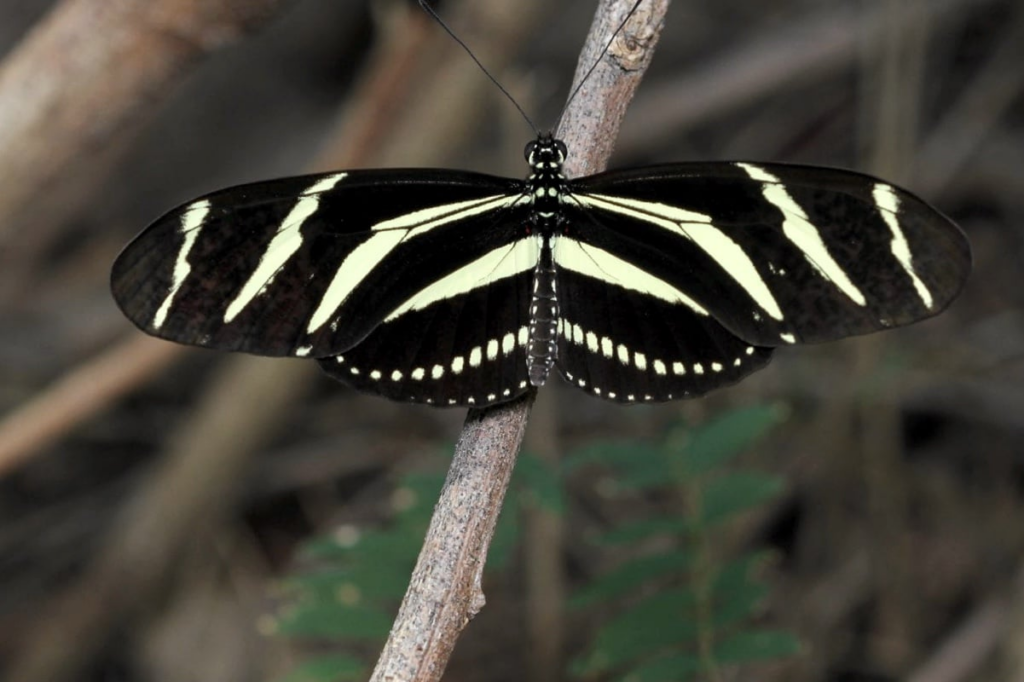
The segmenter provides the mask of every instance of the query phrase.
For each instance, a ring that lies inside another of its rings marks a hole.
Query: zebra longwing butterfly
[[[908,324],[938,314],[957,296],[971,271],[968,240],[951,221],[908,191],[860,173],[807,166],[751,163],[687,163],[614,171],[571,180],[562,176],[566,145],[547,134],[528,144],[525,156],[533,172],[523,180],[441,169],[356,170],[262,182],[221,190],[174,209],[138,235],[117,258],[112,271],[112,293],[127,317],[146,333],[187,344],[266,355],[316,358],[327,373],[359,390],[389,398],[445,406],[485,406],[509,400],[543,384],[554,366],[570,384],[605,399],[632,404],[692,397],[735,382],[768,363],[774,347],[832,340]]]

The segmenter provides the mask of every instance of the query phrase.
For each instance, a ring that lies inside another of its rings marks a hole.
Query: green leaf
[[[565,512],[565,502],[563,498],[562,478],[553,466],[536,456],[524,453],[516,463],[515,478],[516,488],[523,494],[528,495],[530,500],[536,503],[539,507],[563,516]]]
[[[405,560],[411,555],[414,561],[425,531],[425,526],[397,522],[385,530],[374,528],[361,528],[353,526],[344,526],[334,533],[304,543],[300,559],[333,562],[350,559],[360,560],[370,554],[380,561]],[[344,542],[338,539],[344,533]]]
[[[405,593],[414,565],[414,560],[411,556],[409,562],[399,562],[391,563],[369,560],[355,567],[351,570],[349,579],[338,585],[338,590],[357,590],[362,599],[373,601],[387,601],[392,600],[397,603]],[[339,593],[337,590],[333,595],[337,598]]]
[[[589,583],[575,593],[569,603],[570,608],[578,608],[611,600],[666,574],[678,574],[687,568],[693,560],[692,553],[684,550],[675,550],[664,553],[640,558],[624,564],[613,571]]]
[[[574,451],[564,458],[562,465],[563,473],[569,473],[589,465],[599,465],[628,470],[634,467],[643,466],[647,462],[663,460],[665,449],[660,445],[655,445],[642,441],[624,441],[609,441],[592,444]]]
[[[666,536],[678,537],[688,532],[692,526],[692,521],[683,517],[657,517],[623,525],[594,538],[594,543],[602,545],[618,545],[636,542],[659,536]]]
[[[707,424],[701,426],[689,433],[689,440],[682,449],[681,454],[683,469],[690,475],[703,475],[718,468],[742,452],[774,426],[780,423],[786,418],[788,410],[779,405],[765,405],[731,411]]]
[[[291,575],[280,581],[281,589],[290,597],[296,600],[305,602],[334,599],[340,586],[351,581],[351,571],[346,568],[327,570],[317,570]]]
[[[363,640],[368,639],[382,639],[389,633],[392,616],[373,608],[362,605],[347,607],[335,602],[304,605],[287,609],[279,616],[275,624],[278,633],[294,637],[321,637],[335,639],[343,638]]]
[[[355,561],[362,562],[367,561],[367,557],[372,557],[373,562],[414,562],[425,534],[425,527],[399,524],[383,529],[371,529],[367,531],[353,544],[348,548],[350,555]]]
[[[647,598],[614,618],[599,629],[594,638],[591,653],[586,660],[600,662],[601,668],[586,666],[586,672],[597,672],[605,667],[614,668],[644,657],[656,654],[668,649],[676,648],[695,639],[699,628],[693,616],[695,597],[691,590],[684,588],[663,591]]]
[[[746,554],[723,565],[717,570],[712,586],[715,593],[725,593],[751,583],[756,579],[755,574],[771,561],[775,553],[767,549]]]
[[[713,577],[712,584],[713,614],[712,618],[715,625],[720,629],[730,624],[735,623],[754,615],[768,593],[768,587],[757,581],[755,573],[766,561],[770,555],[767,551],[748,555],[726,565]]]
[[[766,474],[751,472],[738,472],[720,476],[705,482],[700,489],[700,522],[705,526],[710,526],[727,520],[739,513],[756,507],[778,496],[784,489],[785,484],[782,478]]]
[[[366,665],[357,658],[344,654],[327,654],[307,659],[281,680],[281,682],[345,682],[364,678],[366,674]]]
[[[608,664],[601,652],[592,649],[585,654],[574,658],[569,661],[567,666],[569,677],[573,679],[593,677],[596,672],[607,670]]]
[[[769,593],[767,586],[759,583],[747,583],[730,592],[718,594],[718,599],[713,605],[712,620],[715,626],[719,630],[753,617],[757,612]]]
[[[321,560],[330,562],[372,554],[381,561],[396,559],[400,560],[412,555],[415,560],[443,481],[443,476],[434,472],[405,474],[396,488],[394,497],[404,499],[406,504],[396,510],[394,522],[385,528],[361,527],[350,525],[339,526],[335,532],[322,534],[303,544],[300,554],[300,560]]]
[[[713,654],[716,660],[725,663],[738,663],[785,658],[800,653],[801,647],[799,639],[789,632],[765,629],[736,633],[714,645]]]
[[[634,668],[622,677],[618,678],[618,682],[684,682],[692,679],[701,669],[701,663],[698,657],[683,653],[678,654],[661,656],[645,662]]]
[[[423,471],[421,472],[408,472],[402,476],[397,487],[410,490],[414,495],[415,506],[425,506],[432,509],[438,497],[445,479],[445,473],[438,471]]]
[[[679,482],[677,472],[673,470],[667,451],[662,448],[657,456],[648,458],[645,462],[623,469],[615,479],[618,488],[625,491],[654,490],[677,486]]]
[[[338,543],[335,537],[328,534],[323,534],[312,538],[303,543],[300,548],[298,554],[298,562],[316,560],[331,560],[349,555],[351,548]]]
[[[285,591],[294,595],[298,602],[337,601],[343,593],[352,594],[354,589],[360,599],[379,600],[400,599],[404,593],[414,564],[414,557],[410,556],[407,561],[391,562],[384,561],[378,562],[369,557],[365,562],[352,562],[351,566],[330,570],[320,570],[288,577],[283,584]]]

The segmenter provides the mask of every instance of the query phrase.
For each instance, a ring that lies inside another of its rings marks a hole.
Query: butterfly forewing
[[[112,272],[112,292],[125,314],[147,333],[190,344],[269,355],[328,356],[354,346],[397,309],[414,304],[433,283],[488,256],[522,236],[527,209],[520,205],[523,182],[466,172],[435,170],[379,170],[343,172],[245,185],[212,194],[173,210],[138,236],[117,259]],[[507,267],[497,274],[511,275]]]
[[[729,331],[753,345],[771,346],[831,340],[906,324],[937,314],[959,293],[970,269],[970,251],[965,238],[952,222],[908,192],[865,175],[847,171],[776,164],[712,163],[662,166],[600,174],[573,182],[569,208],[580,215],[568,232],[654,277],[667,298],[680,292],[705,309]]]

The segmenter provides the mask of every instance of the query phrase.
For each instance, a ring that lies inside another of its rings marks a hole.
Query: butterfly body
[[[533,172],[527,180],[524,194],[533,205],[527,221],[528,229],[537,235],[539,251],[538,263],[534,271],[528,327],[527,370],[531,386],[543,386],[557,358],[558,347],[557,338],[559,315],[559,299],[557,291],[557,273],[553,260],[553,249],[558,231],[563,225],[562,204],[566,184],[562,169],[567,151],[564,144],[547,135],[528,145],[524,155]]]
[[[955,224],[909,192],[861,173],[814,167],[730,162],[675,164],[609,172],[577,179],[564,179],[565,144],[542,135],[525,150],[531,173],[525,180],[439,169],[363,170],[284,179],[227,189],[187,203],[157,220],[127,247],[113,266],[112,292],[125,314],[145,332],[184,343],[256,354],[316,358],[327,373],[358,389],[393,399],[452,406],[481,406],[507,401],[544,383],[554,367],[571,384],[601,398],[631,404],[691,397],[739,380],[767,363],[775,346],[824,341],[903,325],[940,313],[959,292],[970,270],[970,246]]]

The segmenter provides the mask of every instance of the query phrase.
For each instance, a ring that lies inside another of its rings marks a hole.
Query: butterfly
[[[358,390],[396,400],[444,406],[487,406],[516,398],[545,383],[555,369],[570,384],[601,398],[622,403],[644,403],[693,397],[735,382],[766,365],[776,347],[821,342],[905,325],[939,314],[961,292],[972,266],[967,238],[946,216],[906,190],[861,173],[820,167],[742,162],[681,163],[612,171],[570,180],[563,175],[567,146],[549,134],[537,136],[524,150],[530,173],[524,180],[446,169],[393,169],[344,171],[254,183],[214,192],[174,209],[150,225],[123,250],[113,267],[110,287],[123,313],[144,332],[173,341],[216,349],[316,359],[325,372]]]

